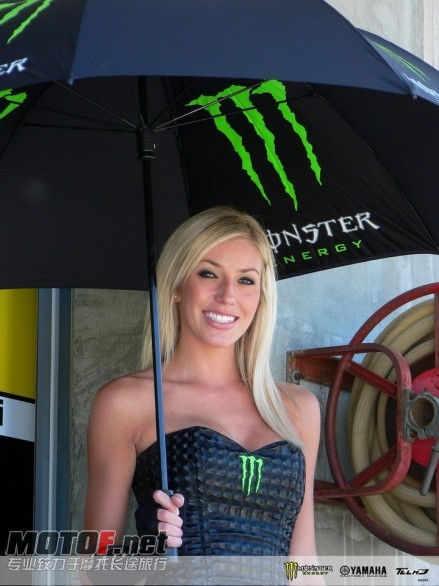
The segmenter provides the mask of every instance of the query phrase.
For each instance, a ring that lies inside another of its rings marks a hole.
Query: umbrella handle
[[[178,549],[173,547],[168,547],[166,551],[166,555],[169,561],[174,562],[178,561]],[[167,489],[168,490],[163,490],[168,496],[172,496],[174,493],[174,491]]]

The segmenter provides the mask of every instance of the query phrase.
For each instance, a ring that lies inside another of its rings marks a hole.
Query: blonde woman
[[[157,266],[163,370],[163,390],[170,489],[176,491],[171,497],[158,489],[154,396],[150,334],[146,325],[142,370],[109,383],[96,394],[89,425],[89,478],[85,515],[85,529],[116,529],[116,543],[122,543],[130,491],[132,487],[139,503],[136,516],[139,533],[166,532],[168,547],[177,547],[182,555],[314,556],[313,479],[319,441],[320,413],[318,402],[312,393],[296,385],[274,382],[270,368],[270,351],[276,317],[276,293],[274,259],[263,229],[253,217],[227,207],[218,207],[203,212],[191,218],[178,228],[165,245]]]

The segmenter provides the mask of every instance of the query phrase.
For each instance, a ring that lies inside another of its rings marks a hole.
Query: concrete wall
[[[415,287],[439,280],[439,257],[423,255],[414,257],[410,256],[373,262],[307,275],[279,283],[279,317],[273,356],[274,370],[278,378],[285,377],[285,349],[297,349],[346,344],[369,316],[385,303],[398,295]],[[327,0],[356,26],[368,30],[386,38],[422,58],[437,68],[439,64],[439,3],[435,0]],[[323,555],[396,555],[408,557],[372,536],[349,511],[342,507],[316,505],[316,534],[319,552]],[[316,478],[330,480],[331,476],[327,462],[323,430]],[[323,414],[327,392],[326,388],[307,384],[319,396]],[[349,458],[348,449],[341,453],[341,460]],[[377,335],[381,328],[377,327],[373,334]]]
[[[73,319],[72,346],[72,392],[71,405],[72,409],[71,430],[71,501],[70,505],[72,528],[82,528],[86,481],[86,429],[92,401],[95,392],[108,381],[118,376],[138,369],[138,353],[141,340],[143,319],[148,306],[148,297],[146,292],[97,290],[89,289],[77,289],[72,292]]]
[[[439,256],[420,255],[371,262],[298,277],[278,284],[280,310],[273,354],[273,364],[277,379],[286,378],[285,350],[294,350],[347,344],[368,317],[388,301],[415,287],[439,281]],[[394,555],[405,556],[371,535],[345,507],[329,506],[318,504],[316,508],[316,536],[320,555]],[[339,431],[345,429],[348,405],[346,397],[342,397],[337,430],[338,440],[339,456],[345,470],[350,469],[350,454],[347,444],[347,435]],[[321,440],[316,479],[333,481],[326,454],[323,423],[322,419]],[[318,395],[324,416],[328,388],[313,383],[300,382]],[[386,324],[410,306],[402,306],[400,311],[393,312],[389,319],[379,324],[366,341],[373,341]]]
[[[340,12],[355,26],[377,34],[391,41],[418,56],[436,67],[439,54],[438,34],[439,28],[439,6],[436,0],[327,0],[327,2]]]
[[[285,354],[287,350],[347,343],[364,321],[379,307],[394,297],[416,286],[439,280],[439,257],[413,256],[378,261],[311,274],[279,283],[279,317],[273,354],[273,367],[278,380],[285,380]],[[142,317],[147,307],[147,295],[141,292],[74,290],[73,295],[73,336],[72,415],[71,522],[73,528],[81,528],[86,480],[86,424],[93,395],[104,382],[118,375],[135,369],[142,325]],[[331,0],[330,4],[334,6],[356,25],[381,35],[406,48],[437,67],[439,66],[439,3],[435,0]],[[393,549],[376,539],[343,507],[317,506],[316,521],[318,547],[322,555],[359,555],[394,554]],[[325,478],[329,475],[323,442],[316,477]],[[313,387],[324,408],[326,388]]]

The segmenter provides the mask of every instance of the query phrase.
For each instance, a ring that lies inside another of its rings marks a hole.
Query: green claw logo
[[[51,5],[54,0],[14,0],[16,1],[4,2],[0,2],[0,14],[4,13],[0,20],[0,26],[12,21],[18,17],[21,17],[22,12],[34,7],[34,10],[20,22],[8,39],[7,44],[11,43],[16,38],[26,29],[37,16]]]
[[[242,454],[238,456],[241,460],[242,479],[241,484],[243,493],[248,497],[253,490],[255,493],[259,490],[262,478],[263,458],[257,458],[252,455]]]
[[[298,562],[284,562],[284,565],[287,579],[290,581],[297,578],[299,566]]]
[[[2,110],[0,109],[0,120],[4,118],[10,114],[14,110],[24,103],[25,99],[27,98],[27,94],[24,92],[13,94],[11,89],[0,90],[0,100],[5,100],[7,104]]]
[[[298,209],[298,201],[295,188],[281,160],[276,151],[276,137],[266,124],[263,115],[257,110],[252,101],[252,96],[259,94],[267,94],[273,97],[282,116],[291,126],[293,131],[300,139],[307,156],[309,164],[317,182],[321,185],[321,168],[308,137],[306,128],[299,123],[294,113],[287,104],[286,89],[282,82],[275,80],[270,80],[262,83],[256,88],[247,88],[243,86],[233,85],[214,96],[202,95],[188,103],[187,106],[201,106],[212,116],[217,129],[226,136],[241,160],[242,167],[256,186],[267,203],[272,204],[253,165],[249,151],[245,147],[243,139],[234,129],[227,118],[222,114],[221,106],[225,99],[230,99],[238,109],[240,109],[257,135],[264,143],[268,162],[273,166],[282,184],[285,191],[291,199],[296,210]]]

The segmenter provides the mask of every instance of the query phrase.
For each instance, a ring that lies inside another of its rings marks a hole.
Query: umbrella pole
[[[146,238],[148,250],[148,261],[151,329],[154,379],[157,443],[159,453],[160,483],[162,490],[168,491],[167,465],[166,456],[162,379],[158,300],[156,274],[156,262],[155,245],[153,232],[154,226],[151,190],[151,178],[150,167],[151,161],[154,157],[153,151],[154,147],[152,135],[144,128],[140,128],[144,189]]]
[[[143,122],[138,131],[139,154],[142,162],[144,193],[146,237],[149,279],[150,310],[154,384],[156,431],[159,467],[160,488],[170,496],[174,493],[168,486],[166,442],[164,416],[160,337],[159,320],[159,314],[156,271],[156,257],[154,233],[154,216],[152,198],[151,162],[155,157],[155,147],[153,134]],[[146,82],[145,78],[139,78],[139,94],[143,120],[147,120],[146,111]],[[167,555],[171,558],[177,558],[177,548],[167,548]]]

